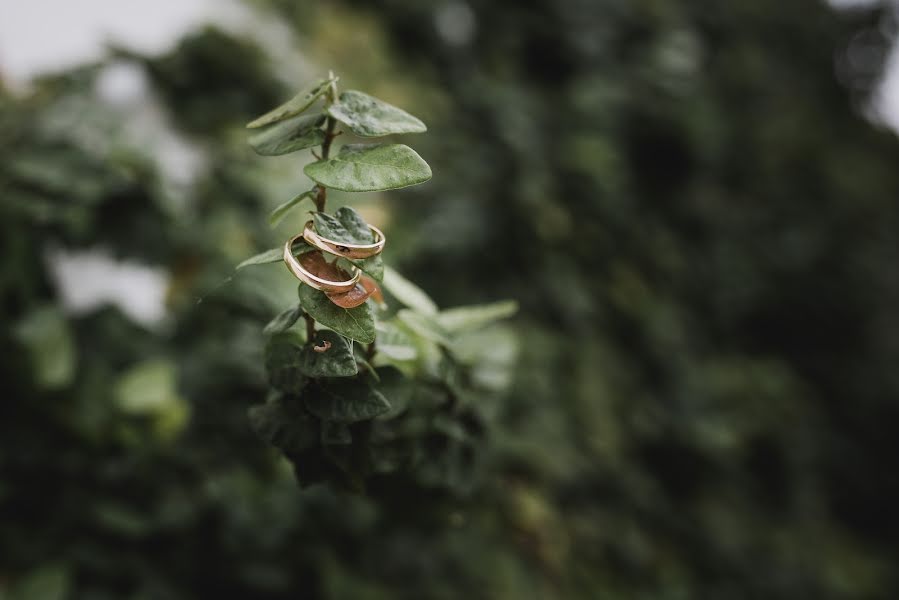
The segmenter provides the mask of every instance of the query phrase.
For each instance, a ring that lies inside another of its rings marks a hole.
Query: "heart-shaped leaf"
[[[365,382],[357,379],[339,379],[319,382],[309,388],[303,399],[308,410],[315,415],[325,420],[340,423],[351,423],[371,419],[390,410],[390,405],[383,395]]]
[[[401,188],[425,182],[430,179],[432,175],[430,167],[413,149],[401,144],[349,144],[342,146],[337,156],[331,159],[308,164],[304,169],[305,174],[318,183],[327,187],[351,192],[378,191]]]
[[[256,128],[287,119],[298,115],[307,109],[319,97],[327,91],[328,87],[335,79],[321,79],[316,81],[296,94],[293,98],[251,122],[247,126],[247,128]]]
[[[354,308],[362,304],[378,290],[378,286],[371,278],[363,277],[356,285],[354,289],[348,292],[335,294],[326,294],[329,299],[336,305],[347,309]]]
[[[358,368],[350,346],[346,339],[333,331],[323,330],[316,332],[315,338],[303,347],[299,365],[300,370],[309,377],[345,377],[357,374]]]
[[[320,115],[302,115],[270,126],[249,138],[248,142],[257,154],[268,156],[281,155],[320,145],[326,137],[320,126],[324,118]]]
[[[329,107],[328,112],[331,116],[348,126],[356,135],[364,137],[375,137],[396,134],[425,132],[427,128],[422,121],[401,109],[379,99],[359,91],[347,90],[341,94],[338,101]]]
[[[287,331],[272,336],[268,341],[265,348],[265,366],[269,382],[273,387],[283,392],[294,394],[300,394],[306,382],[306,378],[300,368],[304,341],[297,332]]]
[[[375,341],[375,328],[372,310],[368,303],[349,309],[342,308],[332,303],[325,294],[302,283],[297,290],[302,308],[315,320],[325,326],[350,339],[367,344]]]

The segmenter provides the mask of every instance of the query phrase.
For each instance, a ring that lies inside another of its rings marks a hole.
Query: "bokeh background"
[[[0,287],[3,320],[0,419],[0,597],[12,599],[298,598],[891,599],[899,597],[899,436],[899,144],[890,123],[899,123],[892,51],[897,25],[895,6],[874,2],[659,0],[383,0],[111,3],[7,3],[0,12]],[[306,185],[297,156],[261,160],[248,149],[243,125],[331,68],[346,87],[369,91],[423,118],[430,132],[411,141],[436,173],[426,186],[351,200],[364,215],[390,232],[388,260],[445,306],[513,298],[522,306],[509,335],[485,335],[482,342],[513,365],[490,417],[475,483],[437,486],[417,481],[359,496],[319,487],[301,491],[281,459],[250,431],[245,411],[265,397],[261,326],[294,299],[295,283],[276,265],[235,274],[235,263],[285,238],[296,218],[270,231],[266,213]]]

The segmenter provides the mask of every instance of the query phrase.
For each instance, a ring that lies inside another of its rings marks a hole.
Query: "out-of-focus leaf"
[[[298,306],[286,310],[279,314],[267,324],[263,330],[263,334],[272,335],[286,331],[291,328],[298,319],[303,315],[302,307]]]
[[[274,263],[282,261],[284,251],[283,247],[278,247],[267,250],[251,257],[243,261],[236,266],[237,270],[249,266]],[[293,247],[294,256],[300,256],[315,249],[302,240],[298,240]]]
[[[341,423],[351,423],[373,418],[390,410],[390,405],[383,395],[365,382],[357,379],[336,379],[311,386],[303,398],[307,409],[315,415],[325,420]]]
[[[353,309],[344,309],[331,302],[325,294],[302,283],[298,290],[301,305],[306,312],[313,317],[316,321],[346,337],[362,343],[371,343],[375,338],[374,316],[368,302]]]
[[[340,151],[336,157],[326,160],[309,163],[304,169],[305,174],[318,183],[327,187],[350,192],[378,191],[401,188],[422,183],[430,179],[432,175],[430,167],[413,149],[401,144],[349,144],[341,147]]]
[[[256,128],[281,121],[298,115],[311,106],[315,101],[318,98],[327,91],[328,87],[335,79],[320,79],[303,89],[288,101],[256,119],[248,124],[246,128]]]
[[[394,134],[413,133],[418,133],[427,131],[425,124],[419,119],[397,107],[362,92],[352,90],[348,90],[340,94],[339,101],[329,107],[328,112],[331,116],[348,126],[356,135],[364,137],[376,137]]]
[[[358,368],[350,346],[346,339],[334,331],[322,330],[315,333],[316,337],[304,346],[300,358],[299,367],[302,373],[310,377],[345,377],[357,374]]]
[[[414,360],[417,354],[415,347],[412,340],[409,335],[400,329],[391,321],[377,322],[377,331],[378,335],[377,344],[377,353],[395,361],[407,361]]]
[[[248,411],[250,424],[255,433],[266,442],[288,454],[300,452],[314,445],[318,439],[318,435],[314,420],[303,412],[298,402],[279,396],[273,396],[264,404],[251,407]]]
[[[301,201],[307,198],[312,198],[315,193],[311,190],[302,193],[275,208],[269,215],[269,222],[272,227],[276,227],[292,209],[299,205]]]
[[[338,306],[349,309],[354,308],[362,304],[378,290],[377,284],[371,278],[363,277],[356,285],[354,289],[348,292],[335,294],[326,294],[331,301]]]
[[[57,389],[67,386],[74,377],[76,358],[76,351],[68,324],[61,312],[56,307],[43,307],[34,310],[16,324],[13,331],[16,338],[28,351],[35,381],[42,387],[49,389]]]
[[[429,316],[407,309],[401,309],[396,316],[397,320],[404,325],[411,332],[426,340],[448,347],[452,344],[447,333],[440,324],[435,321],[433,317]]]
[[[513,316],[518,311],[518,304],[514,301],[503,301],[490,304],[471,306],[456,307],[442,311],[433,318],[447,332],[453,334],[458,332],[475,330],[499,320]]]
[[[114,394],[118,407],[125,413],[142,416],[153,416],[157,433],[164,437],[169,437],[181,431],[186,424],[190,412],[188,403],[179,395],[177,388],[177,366],[169,359],[151,359],[136,364],[122,374],[114,384]]]
[[[283,392],[294,394],[299,394],[306,382],[306,378],[300,367],[304,340],[297,332],[287,331],[273,335],[268,341],[265,348],[265,366],[270,384],[275,388]]]
[[[352,443],[352,434],[347,424],[328,421],[323,421],[321,429],[321,440],[323,445],[347,445]]]
[[[391,405],[391,410],[380,417],[382,419],[395,417],[407,408],[413,392],[413,381],[408,378],[400,371],[394,367],[388,366],[386,367],[379,367],[377,370],[379,381],[378,389],[385,397]]]
[[[426,315],[435,315],[438,311],[437,305],[424,291],[390,267],[384,267],[383,285],[386,290],[404,305],[416,311]]]
[[[320,115],[302,115],[270,126],[249,138],[248,142],[257,154],[265,156],[273,156],[286,154],[316,146],[321,145],[325,138],[325,133],[320,127],[324,118]]]
[[[23,577],[2,597],[11,600],[64,600],[69,596],[70,580],[69,570],[66,566],[54,564],[42,566],[30,571]]]

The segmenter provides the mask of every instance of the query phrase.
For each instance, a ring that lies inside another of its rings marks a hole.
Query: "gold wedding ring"
[[[283,259],[288,268],[294,276],[304,283],[317,290],[329,293],[342,293],[350,291],[354,289],[361,276],[361,271],[357,268],[353,266],[353,275],[349,280],[343,281],[332,281],[321,278],[311,273],[303,267],[299,260],[294,255],[292,249],[294,243],[299,239],[304,237],[301,233],[286,241],[284,248]]]
[[[365,259],[381,253],[384,247],[386,239],[382,231],[373,225],[367,225],[374,235],[376,242],[369,244],[361,244],[345,243],[332,240],[323,237],[316,232],[313,226],[313,221],[308,221],[305,225],[302,236],[310,245],[330,254],[350,259]]]

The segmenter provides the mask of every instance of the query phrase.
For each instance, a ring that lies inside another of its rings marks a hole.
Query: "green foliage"
[[[382,191],[406,187],[426,182],[431,178],[431,169],[427,164],[413,149],[401,144],[350,144],[342,147],[336,157],[307,165],[304,169],[305,174],[321,185],[339,190],[353,192]]]
[[[354,304],[301,283],[298,290],[299,306],[282,311],[263,330],[269,337],[264,354],[269,382],[281,395],[250,411],[254,430],[291,460],[300,484],[328,481],[358,489],[375,473],[396,471],[415,456],[411,449],[398,450],[392,424],[381,427],[370,424],[378,416],[401,421],[407,416],[416,385],[434,377],[455,394],[458,363],[451,357],[450,333],[475,328],[514,312],[514,303],[459,311],[441,316],[451,325],[444,333],[435,304],[421,290],[391,270],[386,287],[421,313],[402,308],[391,320],[362,295],[363,285],[356,286],[362,304],[347,308]],[[313,225],[319,236],[337,243],[365,245],[376,241],[371,228],[358,211],[345,205],[332,214],[324,211],[328,188],[350,191],[383,191],[421,183],[431,178],[430,167],[409,147],[397,144],[343,145],[334,158],[328,158],[340,123],[357,135],[369,137],[426,131],[424,123],[402,110],[356,90],[336,96],[336,78],[315,82],[286,104],[252,122],[249,127],[268,127],[248,140],[259,155],[282,154],[321,144],[321,159],[305,166],[304,172],[318,185],[275,208],[269,219],[274,225],[305,198],[312,199],[318,210],[313,213]],[[345,276],[336,268],[357,267],[379,282],[386,276],[381,253],[364,259],[349,259],[335,256],[329,263],[322,253],[303,267],[321,269],[325,279]],[[460,415],[444,414],[434,420],[435,431],[458,436]],[[274,249],[247,259],[237,268],[278,261],[280,253]],[[424,409],[443,411],[457,403],[454,394]],[[303,115],[320,98],[324,99],[326,119],[317,114]],[[306,322],[307,338],[304,342],[293,327],[302,315]],[[393,407],[380,389],[399,399]],[[366,282],[365,294],[374,293],[373,283]],[[352,431],[350,427],[367,424],[365,431]],[[415,434],[429,435],[427,426]],[[353,344],[369,344],[364,351]],[[303,243],[297,252],[310,248]],[[316,323],[329,329],[315,329]]]

